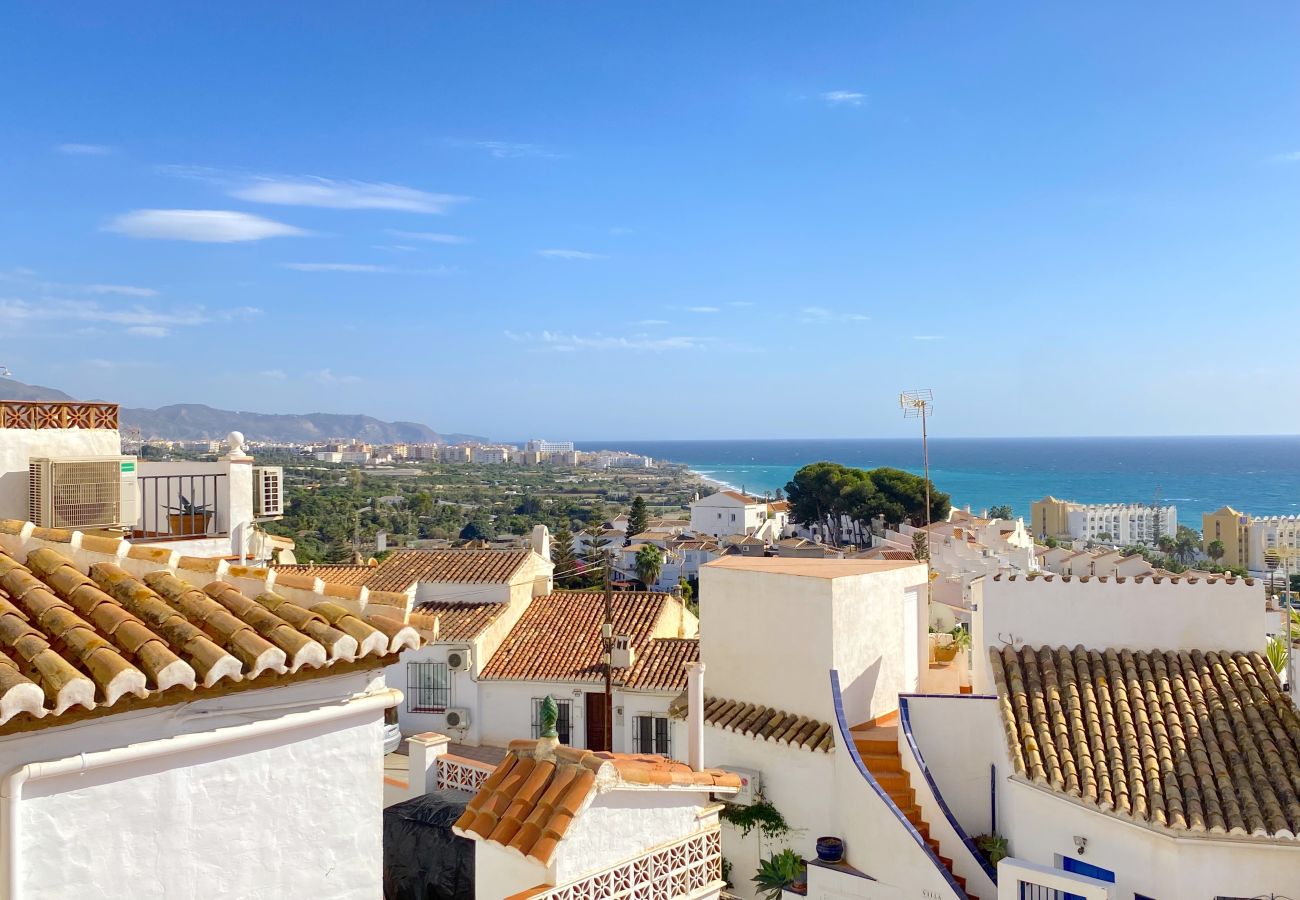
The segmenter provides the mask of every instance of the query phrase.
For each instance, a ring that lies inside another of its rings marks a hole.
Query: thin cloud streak
[[[155,239],[210,243],[231,243],[261,240],[276,237],[310,235],[309,231],[281,222],[246,213],[227,210],[141,209],[119,215],[104,226],[103,230],[138,239]]]
[[[514,342],[532,344],[538,351],[553,352],[573,352],[587,350],[618,350],[656,352],[703,349],[707,339],[689,336],[654,338],[647,335],[620,336],[597,334],[587,336],[544,330],[540,332],[504,332],[506,337]]]
[[[54,146],[55,152],[67,155],[98,156],[107,155],[113,153],[113,148],[106,145],[83,143],[63,143]]]
[[[386,229],[386,233],[396,238],[441,244],[456,245],[469,243],[469,239],[457,235],[441,233],[425,232],[416,232],[393,229]]]
[[[820,96],[829,106],[861,106],[865,98],[865,94],[858,92],[843,90],[836,90],[834,91],[824,92]]]
[[[569,260],[599,260],[608,258],[607,255],[591,252],[568,249],[543,249],[537,251],[537,254],[545,258]]]
[[[371,264],[347,263],[284,263],[282,267],[301,272],[334,272],[357,273],[390,273],[394,271],[391,267]]]

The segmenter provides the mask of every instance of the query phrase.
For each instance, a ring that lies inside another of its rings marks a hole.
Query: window
[[[634,718],[634,741],[636,752],[659,754],[666,756],[671,756],[671,733],[668,720],[665,716],[645,715],[639,715]]]
[[[730,514],[730,521],[734,522],[735,520],[736,522],[736,515],[737,514],[734,513]]]
[[[443,713],[450,704],[451,694],[450,678],[447,664],[438,662],[412,662],[407,664],[407,712]]]
[[[556,701],[558,712],[556,727],[558,739],[562,744],[571,745],[571,701],[558,699]],[[544,698],[533,698],[531,702],[532,711],[531,720],[532,737],[535,739],[541,736],[540,708]]]

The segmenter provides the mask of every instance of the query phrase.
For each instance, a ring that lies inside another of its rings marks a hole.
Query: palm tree
[[[634,563],[638,579],[644,584],[647,589],[653,589],[653,585],[657,583],[663,567],[663,555],[658,547],[647,543],[636,552]]]
[[[1222,541],[1216,539],[1208,544],[1207,549],[1208,554],[1217,564],[1226,553],[1226,547]]]

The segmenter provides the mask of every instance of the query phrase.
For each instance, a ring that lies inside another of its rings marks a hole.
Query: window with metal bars
[[[559,742],[571,746],[571,701],[558,699],[556,701],[558,713],[556,728]],[[541,728],[540,709],[544,698],[533,698],[531,702],[532,713],[531,718],[532,737],[538,739],[541,735]]]
[[[654,715],[640,715],[634,717],[634,741],[636,752],[671,756],[671,731],[668,718]]]
[[[409,712],[432,713],[444,713],[451,701],[451,690],[449,670],[446,663],[436,662],[412,662],[407,664],[407,708]]]

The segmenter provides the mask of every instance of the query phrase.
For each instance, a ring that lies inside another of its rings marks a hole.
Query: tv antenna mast
[[[920,389],[900,392],[899,405],[905,418],[920,418],[922,430],[923,464],[925,500],[927,589],[927,603],[932,600],[931,580],[932,580],[930,541],[931,537],[931,507],[930,484],[928,461],[928,431],[927,422],[933,408],[933,393],[931,389]]]

